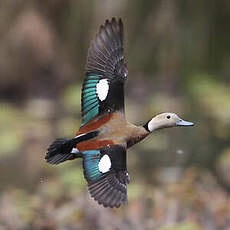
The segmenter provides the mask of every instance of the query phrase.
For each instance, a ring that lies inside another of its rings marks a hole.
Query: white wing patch
[[[80,152],[79,151],[77,148],[73,148],[71,152],[71,153],[75,154]]]
[[[98,166],[98,168],[101,173],[105,173],[109,171],[111,167],[111,161],[108,155],[104,155],[100,160]]]
[[[99,81],[96,86],[96,91],[98,96],[101,101],[104,101],[106,98],[108,94],[109,89],[109,85],[107,79],[103,79]]]

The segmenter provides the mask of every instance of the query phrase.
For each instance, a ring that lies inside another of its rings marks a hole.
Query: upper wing
[[[120,18],[118,22],[113,17],[111,21],[106,20],[105,24],[101,26],[99,31],[91,43],[88,53],[86,69],[86,76],[83,83],[82,92],[82,126],[88,122],[99,116],[119,110],[124,111],[124,82],[127,78],[128,72],[124,59],[123,44],[123,24]]]
[[[127,202],[127,188],[126,184],[129,183],[129,175],[126,168],[126,149],[119,145],[115,145],[111,146],[107,146],[97,150],[82,151],[83,157],[83,163],[84,175],[88,183],[88,188],[91,195],[97,202],[105,207],[119,207],[123,203]]]

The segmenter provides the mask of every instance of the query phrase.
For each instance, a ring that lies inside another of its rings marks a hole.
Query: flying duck
[[[142,126],[137,126],[127,121],[125,116],[124,105],[124,85],[127,79],[128,73],[127,66],[125,62],[123,43],[123,24],[121,19],[117,20],[113,17],[112,20],[106,20],[104,25],[101,25],[99,31],[91,42],[88,52],[85,77],[82,88],[81,103],[82,123],[80,128],[72,139],[58,138],[48,148],[45,158],[48,163],[56,165],[65,161],[79,158],[83,158],[83,166],[84,176],[88,183],[88,189],[90,194],[97,202],[105,207],[118,207],[122,204],[127,202],[127,185],[130,181],[130,179],[126,164],[126,149],[139,142],[155,130],[172,127],[183,126],[193,126],[193,123],[182,120],[177,114],[168,112],[157,115]]]

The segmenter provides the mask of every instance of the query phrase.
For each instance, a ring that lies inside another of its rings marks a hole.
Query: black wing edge
[[[117,172],[112,172],[108,174],[108,175],[97,182],[95,183],[89,184],[88,187],[90,195],[94,198],[94,200],[106,207],[114,208],[114,207],[118,208],[122,204],[126,204],[127,202],[127,185],[130,181],[128,172],[126,171],[121,171]]]
[[[88,75],[92,73],[96,73],[105,77],[106,78],[113,78],[114,75],[119,76],[126,80],[128,73],[127,67],[124,60],[124,47],[123,49],[124,32],[122,20],[120,17],[117,21],[114,17],[110,20],[112,21],[106,20],[104,25],[101,25],[99,31],[94,38],[91,43],[88,53],[86,71]]]

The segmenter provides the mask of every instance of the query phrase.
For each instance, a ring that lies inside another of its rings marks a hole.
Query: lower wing
[[[113,145],[111,146],[107,146],[100,149],[94,150],[82,151],[83,159],[84,176],[88,183],[88,188],[91,195],[97,202],[105,207],[119,207],[123,203],[127,203],[127,184],[130,181],[126,166],[126,150],[123,146],[117,145]]]

